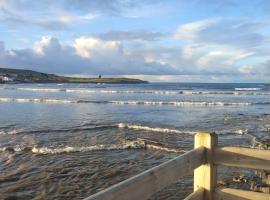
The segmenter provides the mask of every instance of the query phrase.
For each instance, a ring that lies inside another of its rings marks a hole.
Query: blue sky
[[[194,82],[270,82],[270,1],[266,0],[249,1],[237,0],[154,0],[57,0],[42,0],[38,1],[24,0],[0,0],[0,67],[21,68],[66,75],[93,76],[100,74],[108,76],[123,76],[143,78],[151,81]]]

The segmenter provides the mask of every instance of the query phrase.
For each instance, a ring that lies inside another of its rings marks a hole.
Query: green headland
[[[147,83],[147,81],[139,80],[141,79],[125,78],[104,78],[100,76],[99,77],[91,78],[73,77],[61,76],[53,74],[49,74],[30,70],[20,69],[0,68],[0,83],[91,83],[95,84],[99,83],[116,84],[132,84],[143,83]]]

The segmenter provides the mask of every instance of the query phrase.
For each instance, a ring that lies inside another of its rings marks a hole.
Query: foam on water
[[[260,88],[235,88],[235,90],[242,91],[253,91],[256,90],[254,91],[261,90],[261,88]]]
[[[248,129],[237,129],[235,130],[227,130],[215,131],[216,133],[220,135],[235,134],[244,135],[248,133]]]
[[[114,144],[106,145],[102,144],[98,145],[76,147],[76,146],[56,147],[36,147],[38,146],[30,147],[25,147],[15,146],[14,148],[8,147],[1,148],[0,151],[10,151],[21,152],[30,149],[32,153],[37,154],[57,154],[62,153],[81,152],[97,151],[116,150],[133,149],[137,149],[146,148],[146,146],[144,142],[139,140],[134,140],[136,141],[127,141],[121,144]]]
[[[156,126],[156,128],[145,126],[137,125],[133,125],[129,124],[119,123],[118,126],[120,128],[127,128],[129,129],[140,130],[154,132],[166,133],[173,134],[190,134],[192,135],[197,133],[193,131],[182,131],[174,129],[161,128],[157,128]]]
[[[53,88],[16,88],[19,90],[30,91],[45,92],[57,92],[61,91],[61,89]]]
[[[4,130],[0,130],[0,135],[15,135],[22,132],[24,130],[20,129],[14,129],[16,130],[12,130],[6,131]]]
[[[81,89],[66,89],[64,90],[68,93],[95,93],[95,90]]]
[[[39,98],[11,98],[1,97],[0,100],[0,102],[17,102],[22,103],[26,102],[39,103],[55,103],[59,104],[64,103],[62,104],[69,103],[76,103],[77,101],[65,99],[55,99],[41,98],[43,99]]]
[[[269,125],[266,125],[262,128],[266,131],[270,131],[270,123]]]
[[[31,102],[36,103],[34,102],[41,103],[70,103],[99,103],[110,104],[135,105],[162,105],[181,106],[247,106],[252,104],[253,103],[243,102],[213,102],[185,101],[95,101],[81,100],[61,99],[38,98],[16,98],[0,97],[0,102],[22,102],[20,103],[27,102]],[[261,103],[255,103],[258,104],[267,104],[270,102],[263,102]]]
[[[246,106],[251,105],[251,103],[245,102],[204,102],[180,101],[107,101],[110,103],[119,104],[126,105],[124,104],[131,105],[164,105],[181,106]]]
[[[254,92],[250,92],[250,90],[240,90],[238,91],[183,91],[179,92],[182,94],[189,95],[270,95],[270,93],[268,92],[260,92],[256,91]]]
[[[0,88],[1,89],[14,89],[27,91],[40,92],[59,92],[76,93],[80,93],[84,94],[93,93],[115,94],[146,94],[167,95],[175,95],[179,94],[190,95],[270,95],[270,93],[268,92],[257,92],[262,89],[260,88],[234,88],[234,91],[220,91],[216,90],[212,91],[202,90],[197,91],[195,90],[101,90],[97,89],[77,88],[31,88],[29,87],[13,88],[7,87],[9,88]]]
[[[73,147],[69,146],[61,148],[53,148],[43,147],[37,148],[39,147],[34,147],[32,150],[33,153],[38,154],[54,154],[63,153],[80,152],[99,151],[106,151],[115,150],[134,149],[139,149],[146,148],[145,143],[140,141],[129,141],[122,144],[101,145],[97,145],[80,147]]]
[[[177,149],[164,147],[156,145],[150,144],[146,144],[146,148],[149,149],[163,151],[167,152],[180,153],[184,153],[187,151],[183,150],[179,150]]]
[[[166,128],[152,127],[137,125],[131,124],[119,123],[118,126],[120,128],[125,128],[129,129],[147,131],[152,132],[156,132],[170,134],[186,134],[193,135],[199,132],[199,131],[184,130],[170,129]],[[218,134],[221,135],[232,134],[236,134],[243,135],[248,133],[248,131],[247,129],[243,130],[241,129],[237,129],[235,130],[224,130],[214,131]]]
[[[34,154],[58,154],[65,153],[82,152],[103,151],[123,150],[132,149],[147,149],[163,151],[170,152],[178,153],[185,152],[184,150],[181,150],[170,148],[165,147],[152,144],[148,144],[148,143],[140,139],[132,141],[126,141],[120,144],[104,144],[88,146],[82,146],[78,147],[74,146],[56,147],[36,147],[38,146],[30,147],[23,147],[18,145],[13,148],[11,147],[6,147],[0,148],[0,152],[21,152],[26,151],[31,152]]]
[[[167,134],[184,134],[193,135],[197,133],[199,131],[191,130],[181,130],[165,128],[157,127],[141,126],[143,125],[133,124],[120,123],[118,124],[113,124],[103,125],[80,127],[61,128],[57,129],[40,129],[28,130],[24,129],[4,130],[0,130],[0,135],[6,135],[27,134],[33,134],[46,133],[67,132],[75,132],[86,131],[104,129],[117,128],[124,129],[122,128],[137,130],[152,132],[155,132]],[[235,130],[220,130],[215,132],[218,134],[238,134],[243,135],[249,132],[248,131],[248,130],[237,129]],[[265,126],[263,130],[270,130],[270,126]]]

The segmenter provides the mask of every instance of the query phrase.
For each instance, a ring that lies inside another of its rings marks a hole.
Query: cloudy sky
[[[270,82],[270,0],[249,1],[245,0],[56,0],[0,0],[0,67],[31,69],[44,72],[66,75],[89,76],[97,75],[138,77],[152,81],[191,82]]]

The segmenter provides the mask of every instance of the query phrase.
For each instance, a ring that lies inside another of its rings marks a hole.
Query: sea
[[[219,146],[239,146],[253,148],[257,148],[256,140],[270,136],[270,84],[250,83],[150,83],[146,84],[0,84],[0,199],[45,200],[83,199],[112,185],[117,183],[193,149],[194,135],[198,132],[215,132],[218,136]],[[192,174],[156,194],[152,199],[182,199],[192,191]],[[223,170],[223,174],[231,172]]]

